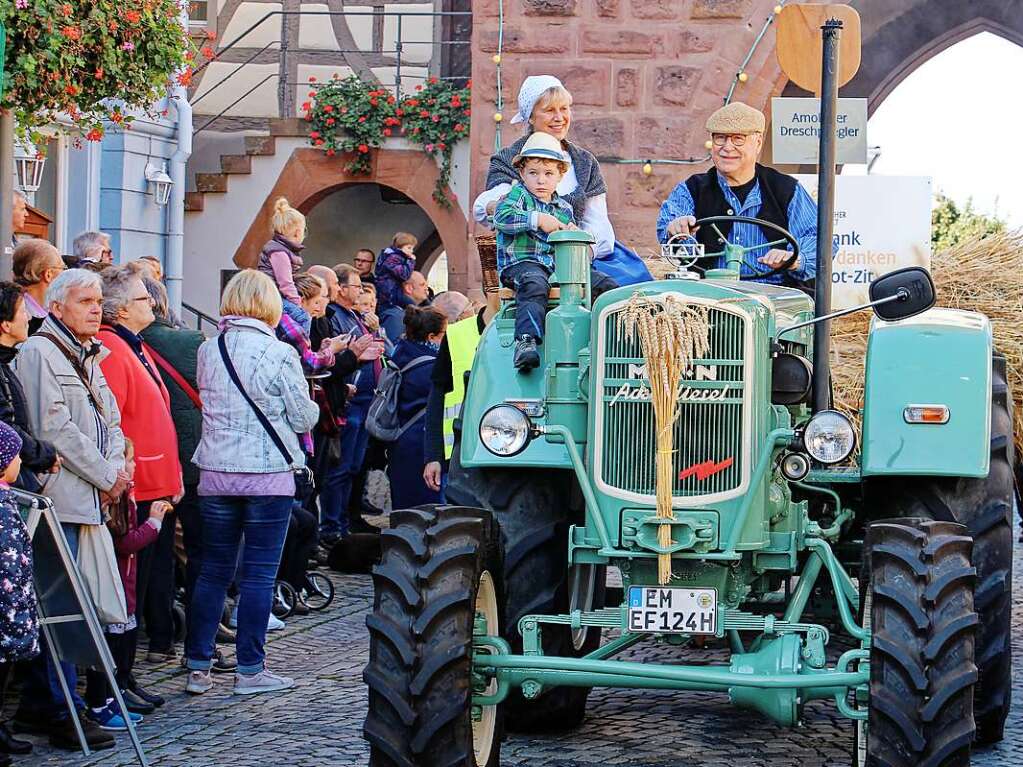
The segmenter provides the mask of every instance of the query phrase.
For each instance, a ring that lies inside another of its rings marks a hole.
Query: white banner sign
[[[833,281],[832,309],[843,309],[868,301],[868,284],[878,276],[897,269],[912,266],[930,267],[932,188],[931,178],[872,175],[855,176],[839,175],[836,180],[834,237],[838,249],[833,261]],[[795,176],[816,200],[817,176],[799,175]]]
[[[772,99],[772,158],[774,164],[814,164],[818,162],[820,137],[819,122],[820,100],[816,98],[785,98],[777,97]],[[839,98],[836,119],[836,154],[838,163],[867,164],[867,100],[863,98]]]

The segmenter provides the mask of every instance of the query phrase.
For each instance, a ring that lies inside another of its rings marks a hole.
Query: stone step
[[[204,193],[216,192],[221,193],[226,193],[228,189],[228,175],[224,173],[196,173],[196,185],[197,191]]]
[[[292,137],[300,137],[308,135],[308,123],[302,118],[277,118],[269,120],[269,128],[271,136]]]
[[[235,155],[221,155],[220,159],[221,171],[226,174],[251,174],[252,170],[252,156],[247,154]]]
[[[204,210],[204,193],[197,191],[188,191],[185,195],[184,205],[185,211],[200,212]]]
[[[251,135],[244,136],[245,149],[245,153],[252,156],[271,156],[275,154],[276,148],[276,141],[273,136]]]

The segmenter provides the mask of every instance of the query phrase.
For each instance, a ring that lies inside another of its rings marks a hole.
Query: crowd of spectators
[[[78,749],[78,726],[93,750],[112,747],[114,733],[153,714],[167,702],[135,679],[136,658],[152,663],[179,662],[187,673],[186,692],[202,695],[215,685],[213,673],[234,673],[234,693],[247,695],[288,689],[294,680],[269,670],[265,647],[267,631],[280,623],[272,613],[277,582],[285,582],[300,596],[309,585],[305,573],[351,535],[380,532],[366,517],[384,513],[366,497],[367,472],[384,469],[394,509],[443,500],[446,428],[442,423],[455,365],[444,337],[449,327],[482,324],[482,312],[456,291],[433,296],[416,265],[416,237],[399,231],[379,255],[365,248],[335,267],[303,265],[305,219],[284,200],[275,203],[273,237],[260,252],[256,268],[237,273],[223,290],[218,331],[212,338],[182,325],[170,310],[159,258],[118,259],[103,232],[83,232],[65,257],[45,239],[24,240],[13,250],[14,282],[0,282],[0,579],[0,619],[0,655],[0,707],[9,677],[17,677],[21,692],[11,728],[0,724],[0,767],[33,745],[14,733],[42,734],[58,749]],[[35,620],[31,542],[19,516],[12,489],[45,495],[52,503],[70,553],[82,565],[109,558],[105,577],[91,567],[84,577],[117,669],[114,676],[125,710],[99,668],[82,670],[59,662],[77,708],[69,713],[51,656]],[[365,424],[385,366],[399,374],[396,440],[372,439]],[[175,642],[175,599],[186,614],[184,647]],[[299,617],[309,611],[300,597],[293,607]]]

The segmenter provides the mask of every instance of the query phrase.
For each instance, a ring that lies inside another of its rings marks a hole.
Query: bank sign
[[[930,267],[930,250],[932,187],[931,178],[873,175],[841,175],[836,177],[834,239],[838,249],[833,261],[833,309],[842,309],[867,301],[869,283],[878,276],[897,269],[912,266]],[[817,176],[797,175],[796,179],[816,198]]]
[[[819,122],[820,100],[815,98],[772,98],[772,158],[774,164],[814,164],[818,162],[820,137]],[[867,100],[862,98],[839,98],[836,125],[836,150],[838,163],[867,164]]]

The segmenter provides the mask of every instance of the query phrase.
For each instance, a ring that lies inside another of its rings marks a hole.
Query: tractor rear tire
[[[370,660],[362,675],[370,693],[364,735],[370,746],[370,767],[498,767],[502,731],[502,705],[485,707],[474,722],[472,707],[472,658],[474,626],[478,611],[488,615],[488,634],[496,635],[500,628],[503,593],[501,575],[503,566],[497,527],[489,512],[439,505],[391,513],[391,528],[381,533],[382,560],[373,570],[374,606],[366,621],[370,636]]]
[[[459,461],[460,444],[456,441],[448,476],[446,495],[448,502],[491,510],[499,523],[505,556],[506,618],[503,635],[517,654],[522,653],[523,645],[518,623],[522,617],[532,614],[567,614],[575,607],[586,610],[603,608],[605,603],[606,567],[587,566],[593,588],[586,604],[572,604],[572,573],[568,565],[568,526],[574,522],[582,522],[582,510],[571,508],[574,477],[567,471],[484,468],[462,468]],[[589,687],[558,687],[545,690],[538,699],[526,700],[518,687],[512,690],[505,702],[507,728],[511,730],[530,733],[564,731],[576,727],[584,720]],[[543,625],[541,636],[543,655],[558,657],[582,657],[600,647],[601,633],[596,627],[574,635],[569,626]]]
[[[856,764],[868,767],[968,767],[975,730],[973,714],[974,686],[979,674],[974,663],[974,633],[977,622],[973,598],[975,571],[970,564],[972,542],[963,525],[919,519],[893,519],[873,523],[868,529],[865,550],[869,578],[866,601],[872,635],[870,658],[869,711],[867,722],[858,726]]]
[[[1014,494],[1014,450],[1013,405],[1006,376],[1006,359],[997,353],[993,358],[990,471],[986,478],[924,477],[903,477],[876,483],[874,497],[881,517],[914,517],[963,524],[973,538],[973,565],[978,572],[974,604],[980,619],[976,640],[976,660],[979,670],[979,681],[975,688],[974,712],[978,743],[989,744],[1002,740],[1005,721],[1011,705],[1011,630],[1013,550],[1012,513]]]

